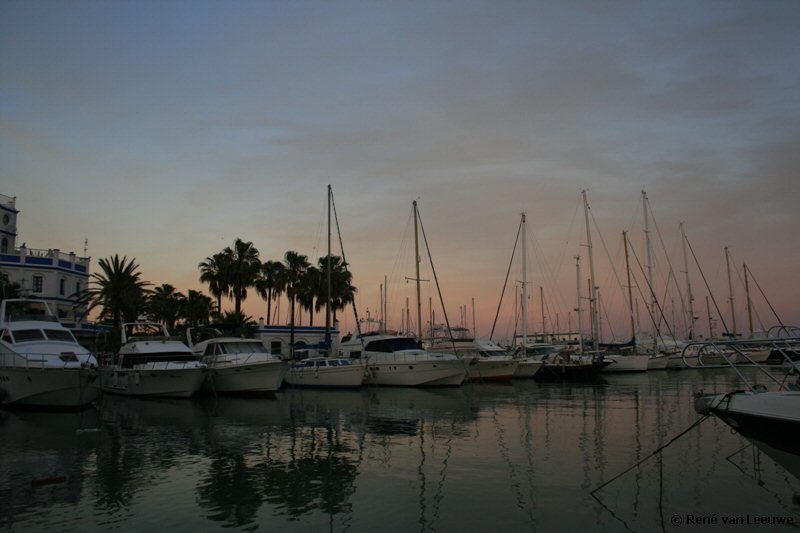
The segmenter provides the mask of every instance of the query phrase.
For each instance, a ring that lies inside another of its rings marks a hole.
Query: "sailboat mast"
[[[525,213],[521,213],[522,221],[522,301],[522,325],[523,349],[525,350],[527,346],[527,300],[526,251],[526,217]]]
[[[752,302],[750,297],[748,273],[746,264],[743,264],[744,277],[747,305],[748,316],[749,336],[750,340],[754,338],[754,333],[752,313]]]
[[[590,277],[590,293],[589,297],[591,322],[592,348],[594,353],[593,356],[596,356],[599,350],[598,328],[599,320],[599,316],[597,308],[597,303],[596,288],[593,259],[591,235],[589,221],[589,207],[586,193],[586,189],[582,191],[584,207],[587,238],[587,243],[589,263]]]
[[[542,342],[546,342],[545,337],[546,339],[546,329],[545,314],[544,301],[543,288],[544,287],[540,286],[540,302],[541,306],[542,326]]]
[[[421,301],[420,274],[420,261],[418,241],[417,203],[415,199],[413,202],[414,230],[415,254],[415,260],[416,274],[415,279],[416,285],[417,307],[417,328],[418,338],[421,342],[422,338]]]
[[[733,329],[731,338],[735,340],[737,333],[736,317],[735,312],[734,300],[730,267],[730,260],[729,247],[724,247],[725,252],[727,272],[729,291],[730,313],[731,311],[732,325]]]
[[[644,219],[644,229],[646,241],[647,275],[647,281],[650,293],[650,302],[648,306],[648,311],[650,316],[652,329],[653,351],[654,355],[658,352],[657,347],[657,342],[658,334],[655,315],[657,303],[653,286],[653,271],[652,250],[650,236],[648,206],[648,200],[646,191],[642,190],[642,195]]]
[[[627,232],[623,230],[623,236],[626,268],[628,292],[629,307],[630,315],[631,339],[635,338],[636,332],[634,320],[634,314],[632,290],[629,261],[628,241],[627,236]]]
[[[577,323],[579,346],[579,354],[583,356],[583,341],[582,318],[582,308],[581,283],[580,256],[575,256],[576,264],[577,295],[577,306],[576,310],[577,316]]]
[[[325,334],[325,341],[330,351],[331,344],[331,290],[332,286],[331,235],[331,199],[332,191],[330,183],[328,189],[327,216],[327,250],[326,267],[327,273],[326,278],[326,301]]]
[[[688,304],[689,324],[689,339],[694,341],[695,335],[695,321],[693,305],[693,293],[692,293],[688,266],[688,262],[686,250],[686,238],[684,224],[682,221],[680,225],[682,240],[683,255],[685,279],[686,283]]]

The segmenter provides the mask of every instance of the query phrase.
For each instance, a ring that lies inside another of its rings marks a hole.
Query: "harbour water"
[[[695,391],[725,392],[742,386],[731,369],[610,375],[597,384],[540,383],[528,380],[502,384],[474,384],[452,389],[366,389],[349,391],[285,390],[264,398],[201,397],[187,400],[146,400],[105,396],[97,407],[80,412],[0,411],[0,529],[14,531],[207,531],[211,530],[312,531],[744,531],[797,531],[800,520],[800,481],[714,418],[709,418],[651,458],[646,457],[697,421],[692,395]],[[789,521],[795,525],[753,525],[761,519]],[[592,495],[592,491],[638,462],[643,462]],[[751,368],[745,374],[765,383]]]

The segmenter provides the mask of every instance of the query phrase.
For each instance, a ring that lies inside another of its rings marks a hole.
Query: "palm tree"
[[[234,313],[241,314],[241,302],[247,298],[247,288],[255,286],[261,271],[261,263],[259,259],[259,251],[254,247],[252,242],[245,242],[237,237],[233,248],[227,247],[223,252],[228,258],[226,277],[235,303]]]
[[[221,252],[208,257],[197,266],[201,272],[199,280],[202,283],[208,283],[211,295],[217,299],[217,313],[221,313],[222,309],[221,304],[222,296],[228,296],[230,289],[230,284],[228,278],[230,256],[223,252]]]
[[[336,320],[336,313],[340,310],[344,310],[346,306],[354,301],[354,295],[358,289],[352,285],[352,274],[347,270],[346,266],[341,257],[332,255],[330,259],[331,267],[331,288],[330,292],[332,319],[335,324]],[[327,256],[319,258],[318,263],[320,272],[322,288],[314,309],[318,312],[324,308],[326,304],[325,298],[327,297]]]
[[[196,290],[189,290],[181,302],[181,315],[188,326],[196,326],[202,324],[208,323],[214,304],[211,298]]]
[[[76,307],[86,305],[87,312],[101,305],[100,319],[110,319],[115,327],[120,327],[123,320],[135,321],[145,308],[146,298],[149,291],[146,287],[151,284],[141,280],[141,274],[135,260],[128,261],[126,257],[120,258],[116,253],[113,257],[99,260],[100,273],[92,273],[90,286],[75,295],[77,298]]]
[[[284,256],[285,262],[285,291],[290,303],[290,349],[294,349],[295,302],[297,298],[302,290],[302,282],[305,270],[310,266],[307,256],[298,253],[294,251],[287,251]]]
[[[176,290],[175,287],[169,284],[163,284],[154,289],[148,301],[148,307],[154,319],[165,324],[168,331],[173,331],[176,322],[180,316],[185,296]]]
[[[304,273],[310,265],[306,256],[294,251],[287,251],[285,255],[285,275],[284,279],[285,287],[285,291],[290,303],[290,324],[295,324],[295,304],[299,295],[302,291],[302,284]]]
[[[309,326],[313,326],[313,322],[315,303],[315,299],[318,303],[320,297],[324,298],[324,290],[323,281],[321,277],[321,272],[317,267],[309,265],[302,274],[300,282],[300,290],[297,297],[302,309],[309,312]]]
[[[273,297],[277,298],[285,289],[285,268],[282,262],[268,260],[262,264],[261,275],[258,280],[255,287],[261,297],[267,299],[267,324],[271,324],[272,300]]]

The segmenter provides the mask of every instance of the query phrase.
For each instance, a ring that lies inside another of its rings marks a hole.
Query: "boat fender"
[[[140,375],[137,371],[134,375],[134,382],[136,386],[139,386],[140,382]]]

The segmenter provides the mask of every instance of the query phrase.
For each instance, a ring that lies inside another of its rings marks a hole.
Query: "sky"
[[[386,279],[389,326],[399,327],[408,296],[414,310],[411,205],[416,199],[449,323],[475,325],[479,336],[488,336],[497,315],[496,338],[513,334],[515,291],[521,291],[521,254],[518,248],[502,306],[498,306],[521,214],[525,213],[530,330],[542,329],[540,293],[545,295],[545,329],[575,327],[578,284],[575,256],[580,255],[582,296],[588,291],[589,260],[581,190],[588,196],[595,279],[606,336],[625,337],[629,331],[622,230],[630,233],[634,299],[647,299],[642,190],[650,198],[653,286],[663,304],[664,318],[677,326],[685,315],[685,275],[679,226],[683,221],[691,250],[687,264],[699,330],[707,331],[706,296],[731,327],[724,247],[729,248],[738,331],[748,328],[742,266],[746,263],[759,289],[750,288],[758,329],[776,324],[770,305],[784,323],[800,325],[798,173],[800,162],[800,6],[796,1],[676,1],[664,2],[430,1],[19,1],[0,2],[0,193],[17,197],[19,239],[30,247],[82,251],[86,238],[94,272],[98,259],[120,254],[136,260],[146,281],[200,290],[198,263],[239,239],[253,242],[264,260],[281,260],[288,249],[316,258],[325,255],[326,186],[332,184],[345,254],[353,273],[360,316],[380,314],[380,286]],[[266,303],[251,291],[243,308],[256,319],[265,315]],[[432,281],[423,283],[424,316],[439,297]],[[435,279],[423,246],[423,279]],[[342,314],[343,330],[353,329],[352,311]],[[639,314],[638,329],[647,329],[647,320]]]

